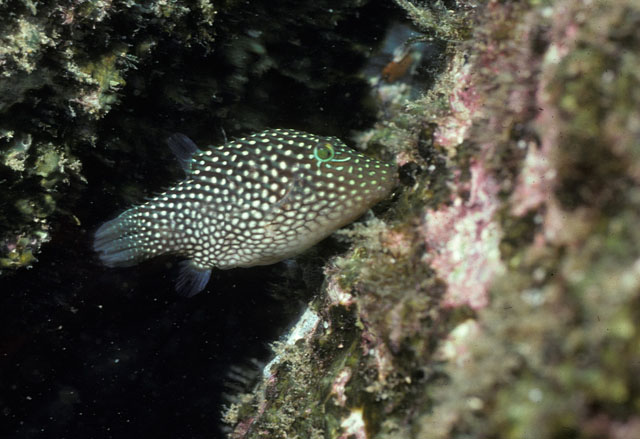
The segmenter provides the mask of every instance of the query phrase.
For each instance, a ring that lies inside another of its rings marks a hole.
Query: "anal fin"
[[[211,269],[201,269],[195,266],[191,260],[180,262],[180,272],[176,284],[176,289],[179,294],[188,297],[190,297],[202,291],[206,287],[211,275]]]

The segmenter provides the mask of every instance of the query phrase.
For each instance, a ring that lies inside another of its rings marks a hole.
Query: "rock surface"
[[[637,170],[640,165],[639,10],[638,3],[566,0],[553,2],[456,2],[447,12],[405,1],[397,1],[426,36],[457,35],[447,43],[447,66],[423,96],[413,96],[410,82],[385,84],[376,89],[381,112],[377,124],[359,138],[361,149],[377,148],[395,156],[406,183],[384,212],[346,232],[354,242],[349,252],[328,262],[323,290],[308,306],[317,319],[298,341],[275,344],[276,357],[254,391],[243,396],[226,412],[233,438],[277,437],[350,438],[555,438],[559,436],[629,438],[640,435],[638,370],[640,338],[637,326],[640,292],[640,189]],[[430,18],[440,12],[441,21]]]

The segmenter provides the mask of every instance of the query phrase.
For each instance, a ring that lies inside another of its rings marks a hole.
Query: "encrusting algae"
[[[390,193],[396,181],[393,166],[368,157],[349,148],[336,137],[324,137],[292,130],[269,130],[203,151],[184,135],[176,134],[167,141],[184,169],[187,178],[164,193],[143,204],[134,207],[102,225],[96,232],[94,247],[103,263],[109,266],[129,266],[160,254],[175,254],[186,258],[177,285],[178,291],[190,296],[202,290],[208,281],[213,267],[224,269],[271,264],[300,253],[359,216]]]

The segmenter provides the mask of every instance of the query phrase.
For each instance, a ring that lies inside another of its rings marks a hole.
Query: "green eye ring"
[[[341,159],[335,159],[335,150],[330,143],[323,143],[325,144],[317,145],[314,149],[314,157],[317,161],[318,167],[321,167],[322,163],[332,162],[342,162],[350,160],[348,157]],[[327,165],[329,168],[330,166],[328,163]]]
[[[317,161],[319,166],[322,163],[331,161],[335,155],[335,151],[333,147],[328,143],[321,145],[317,145],[314,149],[314,156]]]

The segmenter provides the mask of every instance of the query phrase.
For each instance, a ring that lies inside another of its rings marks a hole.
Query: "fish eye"
[[[323,145],[319,145],[314,148],[314,157],[320,162],[324,162],[331,161],[336,153],[333,148],[328,142]]]

